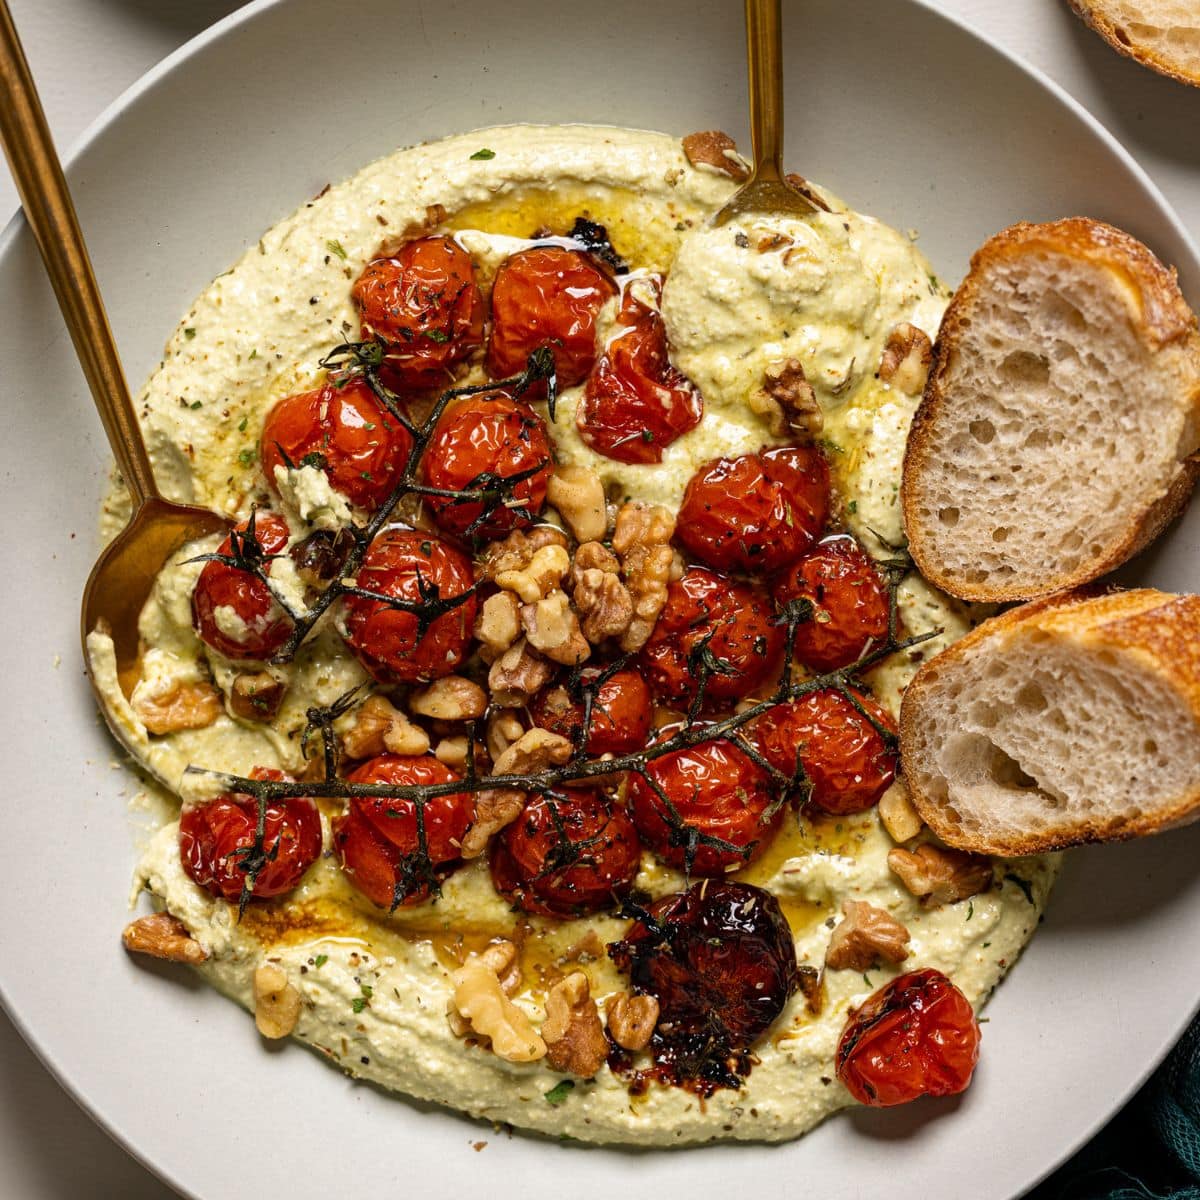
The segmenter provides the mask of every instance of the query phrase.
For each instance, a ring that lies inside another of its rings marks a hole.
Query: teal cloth
[[[1033,1193],[1027,1200],[1200,1200],[1200,1016],[1158,1070],[1124,1110],[1093,1141]]]

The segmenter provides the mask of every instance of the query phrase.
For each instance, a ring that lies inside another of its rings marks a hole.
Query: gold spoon
[[[229,519],[206,509],[171,503],[158,490],[77,217],[29,69],[5,0],[0,0],[0,136],[29,222],[121,474],[131,494],[133,513],[128,525],[103,552],[91,571],[83,596],[82,623],[85,661],[102,710],[119,738],[123,736],[107,710],[88,661],[87,633],[101,626],[111,631],[120,685],[128,697],[136,680],[139,649],[138,618],[157,574],[167,557],[184,542],[230,528]]]
[[[783,131],[783,90],[780,0],[745,0],[745,10],[753,164],[750,177],[712,219],[712,224],[719,226],[742,214],[771,212],[805,216],[819,210],[816,204],[785,181],[782,163]]]

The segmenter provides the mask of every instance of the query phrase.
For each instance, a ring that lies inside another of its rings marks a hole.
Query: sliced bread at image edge
[[[1089,596],[1077,592],[1032,602],[987,621],[920,668],[903,697],[900,721],[901,759],[914,805],[931,830],[952,847],[994,855],[1025,855],[1087,842],[1120,840],[1154,833],[1200,816],[1200,597],[1142,589]]]
[[[923,575],[945,591],[962,598],[985,601],[1023,600],[1078,586],[1115,568],[1151,541],[1186,503],[1200,466],[1200,339],[1195,318],[1170,271],[1142,243],[1111,226],[1082,217],[1045,224],[1019,224],[997,234],[978,250],[942,321],[928,381],[908,438],[900,496],[910,552]]]
[[[1195,0],[1067,0],[1071,8],[1094,30],[1117,51],[1158,72],[1185,83],[1200,85],[1200,13]]]

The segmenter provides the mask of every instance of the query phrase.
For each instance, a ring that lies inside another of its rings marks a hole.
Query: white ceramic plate
[[[82,672],[77,632],[79,594],[96,551],[96,507],[109,455],[28,234],[18,222],[0,240],[0,385],[5,401],[3,610],[8,628],[3,696],[6,778],[0,869],[5,891],[0,937],[0,984],[6,1007],[48,1065],[113,1135],[184,1193],[223,1200],[260,1195],[264,1177],[279,1195],[315,1197],[411,1186],[451,1196],[476,1187],[500,1200],[587,1175],[588,1192],[682,1197],[697,1194],[879,1196],[908,1180],[926,1196],[1011,1197],[1043,1175],[1116,1109],[1176,1038],[1200,994],[1200,957],[1191,952],[1200,915],[1200,827],[1132,846],[1073,852],[1041,933],[987,1011],[982,1068],[961,1100],[840,1116],[796,1144],[633,1154],[513,1137],[348,1082],[297,1045],[267,1050],[242,1012],[179,971],[129,959],[119,948],[134,847],[124,798],[137,788],[97,719]],[[397,145],[487,124],[516,121],[596,121],[684,132],[717,126],[745,139],[740,4],[691,0],[579,2],[423,0],[262,0],[197,39],[127,94],[97,125],[69,172],[130,378],[140,382],[190,299],[265,229],[323,187]],[[901,228],[916,227],[940,275],[957,280],[976,244],[1008,222],[1086,213],[1128,228],[1178,267],[1193,304],[1200,302],[1200,261],[1163,199],[1122,150],[1063,94],[1021,65],[915,0],[855,6],[832,0],[787,5],[790,165]],[[1131,577],[1179,590],[1200,587],[1200,505],[1137,565]]]

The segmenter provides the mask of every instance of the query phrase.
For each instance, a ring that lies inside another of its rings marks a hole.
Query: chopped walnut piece
[[[524,809],[526,798],[525,792],[510,788],[483,789],[475,794],[475,813],[472,824],[462,838],[460,853],[463,859],[478,858],[486,848],[491,837],[516,820]]]
[[[603,483],[595,470],[581,465],[556,465],[547,485],[547,500],[557,511],[578,542],[583,543],[601,540],[607,531],[607,516]]]
[[[511,745],[523,735],[525,728],[521,720],[511,710],[495,709],[489,714],[486,727],[486,735],[487,749],[493,762]]]
[[[540,551],[556,548],[561,549],[565,558],[568,539],[562,531],[551,525],[540,525],[528,530],[515,530],[505,538],[486,547],[476,565],[475,572],[478,579],[493,582],[516,591],[520,589],[498,579],[500,575],[519,574],[528,570]],[[557,555],[540,560],[543,564],[558,561]],[[544,592],[540,592],[528,599],[535,599]],[[552,582],[556,586],[562,575]]]
[[[800,965],[797,969],[799,987],[806,1000],[806,1006],[810,1014],[818,1017],[824,1009],[826,998],[826,990],[824,984],[824,972],[808,965]]]
[[[622,650],[632,652],[641,649],[648,640],[665,603],[673,556],[670,540],[674,532],[675,517],[667,508],[632,501],[624,504],[618,511],[612,543],[621,563],[624,580],[633,604],[633,616],[619,643]]]
[[[275,717],[286,691],[286,683],[266,671],[240,673],[234,679],[229,698],[230,709],[235,716],[248,720],[268,722]]]
[[[481,687],[462,676],[450,675],[439,679],[409,697],[409,708],[414,714],[436,720],[455,721],[472,720],[482,716],[487,709],[487,695]]]
[[[772,435],[777,437],[794,436],[813,438],[823,429],[823,414],[812,387],[807,380],[801,363],[795,357],[772,364],[765,373],[761,387],[751,391],[747,398],[749,408],[765,420]]]
[[[488,683],[493,704],[503,707],[513,708],[525,706],[549,680],[553,670],[549,662],[528,645],[527,640],[523,638],[511,647],[492,664],[489,672]]]
[[[927,908],[959,901],[987,890],[993,883],[993,866],[988,858],[951,849],[922,844],[912,851],[896,847],[888,853],[888,864],[910,893],[920,898]]]
[[[656,997],[647,994],[633,995],[621,992],[610,996],[606,1004],[607,1027],[614,1041],[623,1048],[632,1051],[644,1050],[649,1043],[659,1016],[660,1005]]]
[[[559,962],[564,963],[573,963],[593,961],[604,957],[604,945],[594,929],[589,929],[581,938],[570,946],[560,957]]]
[[[484,955],[473,954],[451,976],[454,989],[451,1003],[453,1012],[478,1036],[489,1039],[492,1051],[499,1057],[509,1062],[532,1062],[547,1056],[547,1047],[523,1011],[506,995],[498,972],[485,951]]]
[[[481,644],[481,656],[489,663],[494,661],[517,640],[521,632],[520,613],[520,600],[510,591],[499,591],[486,599],[479,610],[474,629],[474,636]]]
[[[270,1039],[281,1039],[290,1035],[296,1027],[301,1009],[301,997],[299,991],[290,983],[284,970],[277,965],[266,963],[256,969],[253,982],[255,1005],[255,1023],[261,1035]]]
[[[566,593],[556,588],[543,599],[522,606],[520,614],[522,624],[529,644],[549,659],[562,665],[575,666],[585,661],[590,655],[590,647],[580,628],[579,618],[572,609]]]
[[[932,360],[932,347],[929,337],[915,325],[906,322],[898,325],[891,331],[885,345],[878,373],[881,380],[910,395],[916,395],[923,391]]]
[[[372,758],[387,751],[402,755],[419,755],[427,752],[430,744],[428,735],[381,695],[372,695],[360,705],[355,714],[355,721],[342,737],[342,745],[347,756],[354,759]]]
[[[897,842],[906,842],[917,836],[923,827],[923,822],[911,800],[907,784],[900,778],[896,778],[879,799],[878,808],[881,821],[888,834]]]
[[[620,564],[615,554],[598,541],[589,541],[579,545],[574,556],[569,579],[570,586],[575,589],[585,573],[592,570],[597,570],[619,576]]]
[[[750,171],[746,161],[737,153],[735,140],[722,131],[710,130],[686,135],[682,140],[682,148],[689,162],[695,167],[707,166],[722,172],[739,183],[749,178]]]
[[[207,960],[208,954],[200,944],[194,940],[188,928],[179,920],[167,912],[159,912],[138,918],[125,927],[122,936],[124,947],[131,952],[143,954],[159,959],[196,965]]]
[[[178,682],[169,690],[152,692],[141,687],[135,688],[132,703],[134,712],[150,734],[158,735],[192,729],[206,728],[216,721],[222,710],[220,694],[212,685],[205,682]]]
[[[560,766],[569,761],[574,751],[574,746],[570,739],[544,729],[534,727],[526,732],[494,760],[492,774],[498,776],[534,774],[551,766]]]
[[[465,767],[467,762],[468,738],[464,735],[458,735],[441,738],[433,748],[434,756],[445,765],[454,769],[461,769]]]
[[[802,194],[820,209],[827,212],[831,211],[828,205],[806,178],[796,173],[788,173],[783,177],[787,183]]]
[[[588,976],[576,970],[549,989],[546,999],[546,1018],[540,1031],[545,1042],[547,1063],[554,1069],[586,1078],[592,1078],[607,1060],[608,1044],[595,1002],[591,997]]]
[[[596,568],[579,572],[573,595],[574,602],[582,617],[581,629],[583,637],[594,646],[607,639],[620,637],[627,631],[633,618],[633,601],[628,590],[615,573]]]
[[[558,588],[570,568],[570,558],[564,546],[548,545],[537,550],[527,565],[519,569],[510,569],[497,573],[495,581],[499,587],[515,592],[524,603],[532,603],[547,596]]]
[[[907,958],[910,936],[907,928],[884,910],[863,901],[845,900],[842,906],[844,918],[834,930],[826,952],[825,967],[831,970],[850,969],[861,972],[866,971],[879,959],[896,964]]]

